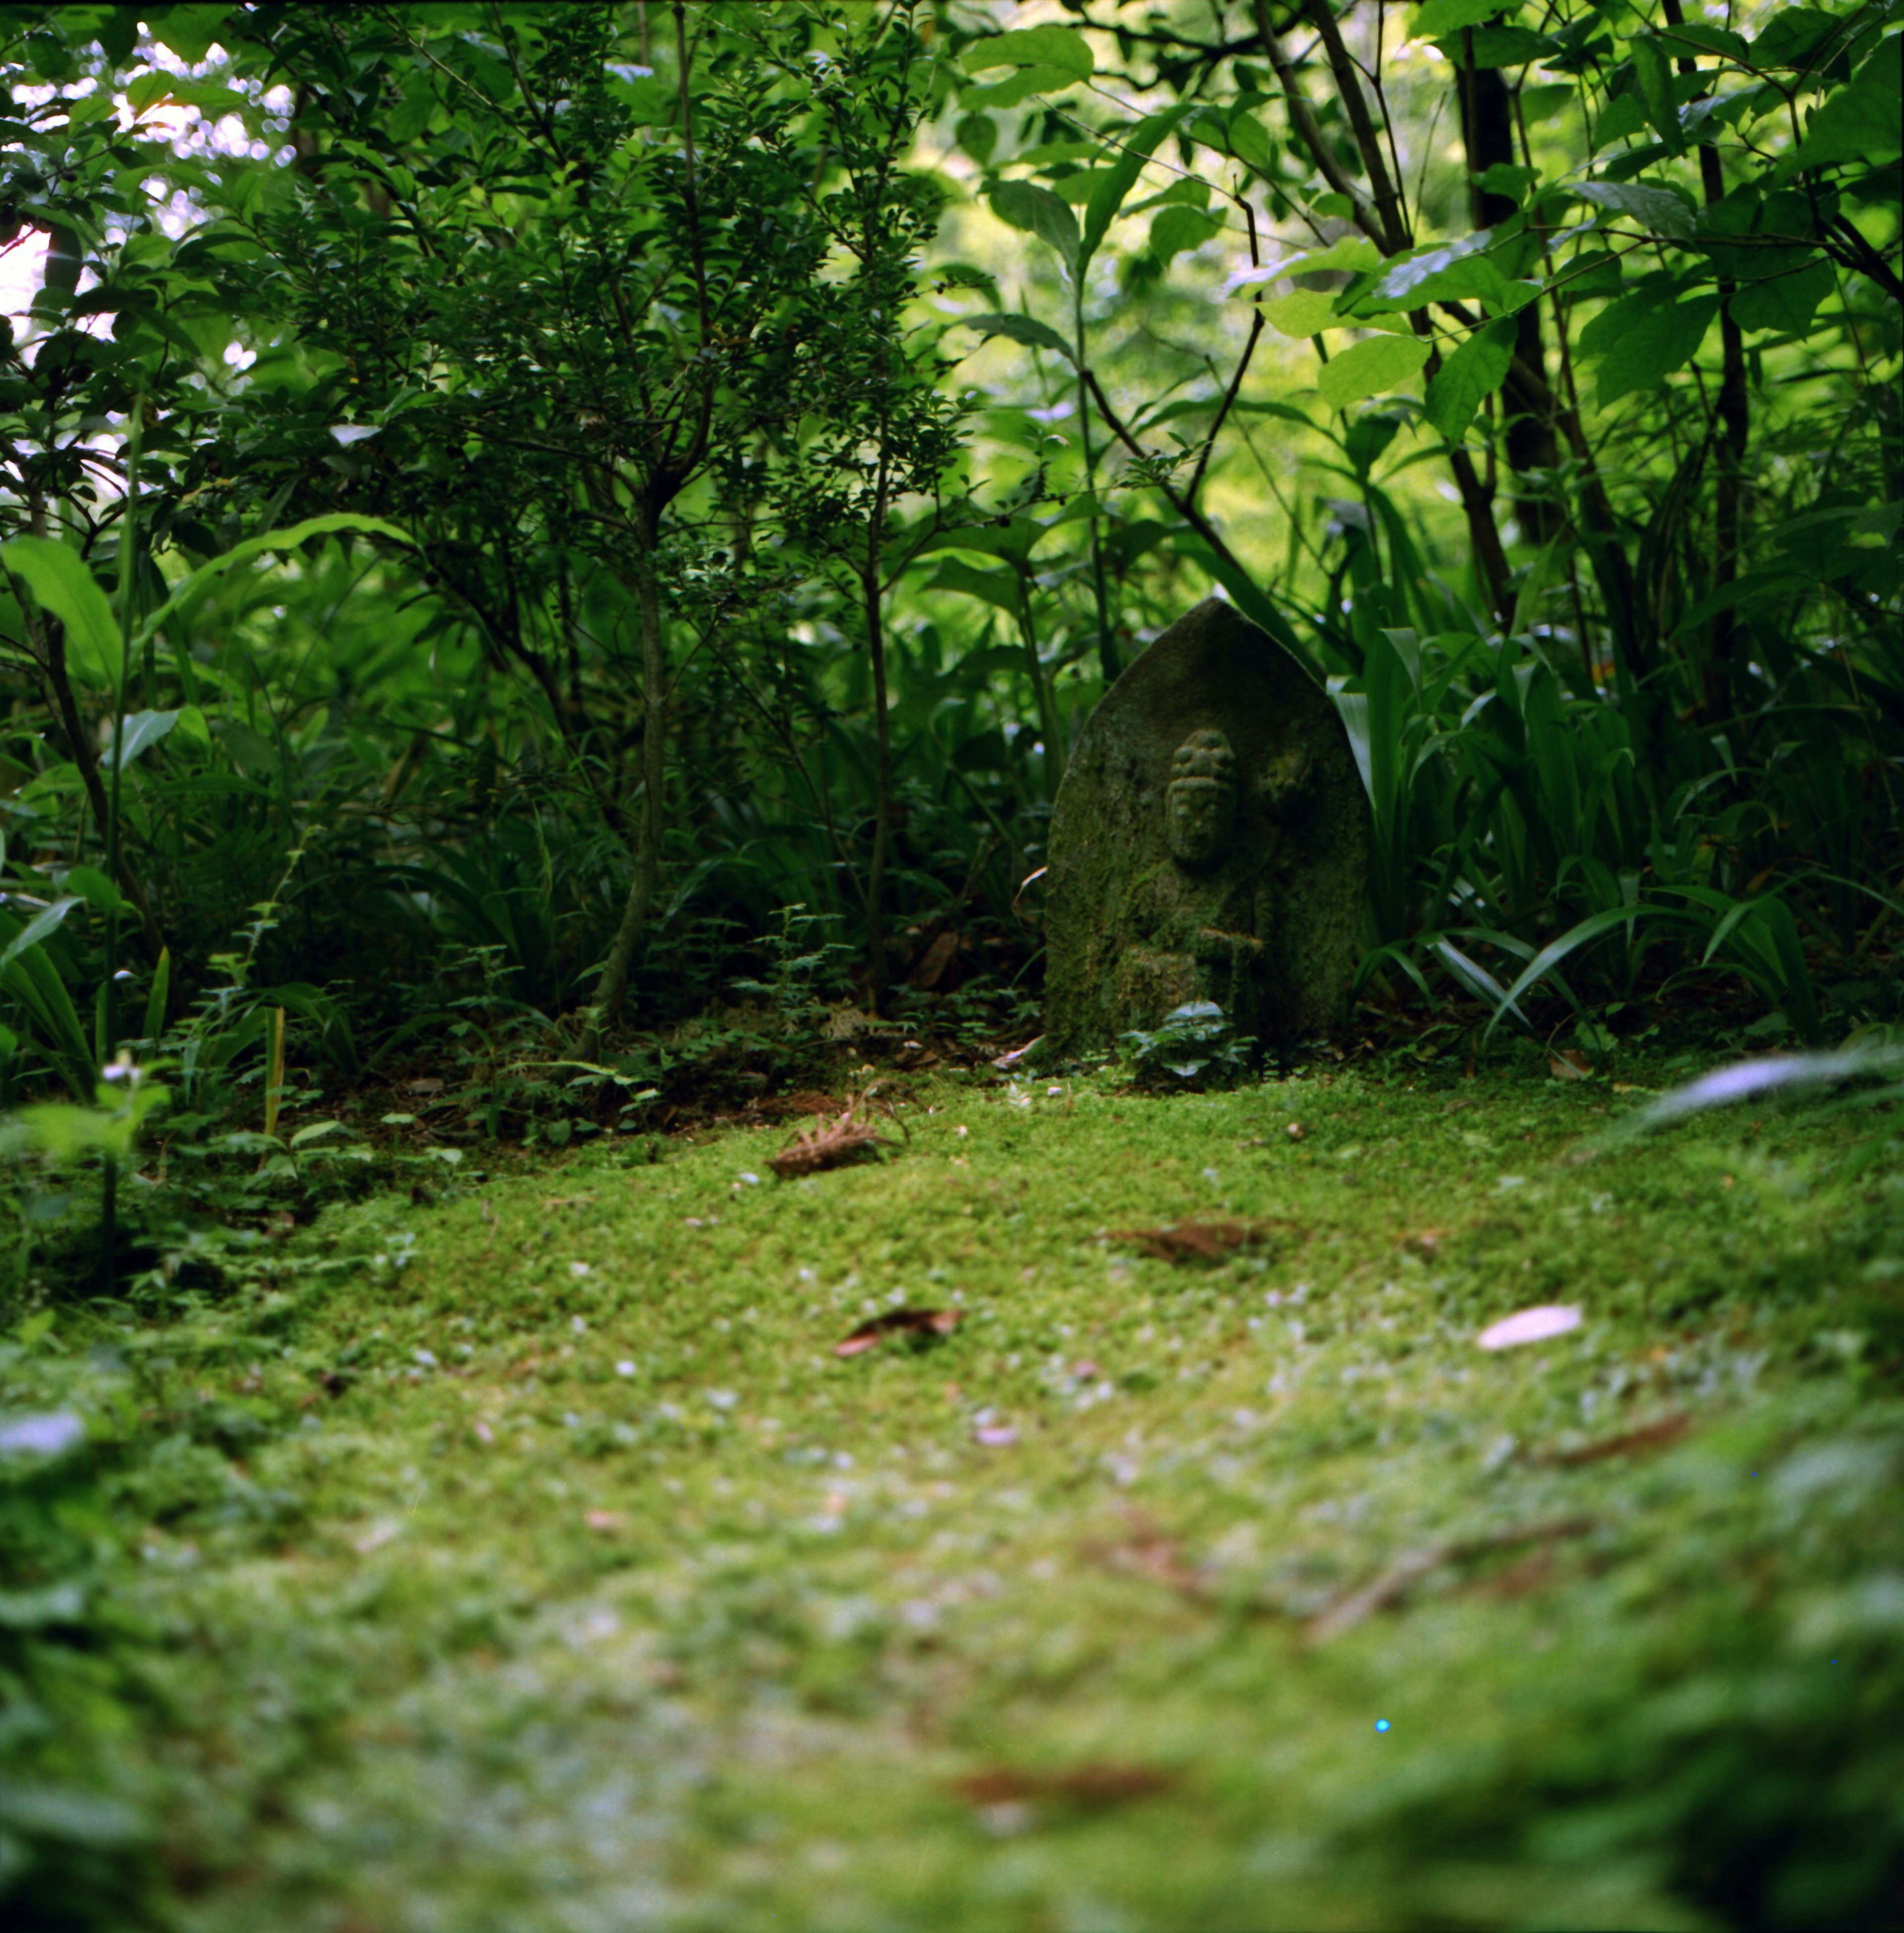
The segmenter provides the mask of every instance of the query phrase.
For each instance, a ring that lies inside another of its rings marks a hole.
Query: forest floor
[[[783,1183],[769,1171],[786,1126],[585,1151],[462,1182],[430,1204],[389,1195],[332,1209],[288,1239],[282,1287],[175,1325],[142,1370],[172,1429],[121,1496],[140,1528],[111,1586],[151,1640],[141,1678],[161,1724],[117,1745],[125,1786],[155,1810],[168,1923],[206,1933],[621,1933],[638,1927],[1066,1929],[1880,1924],[1901,1870],[1904,1186],[1872,1116],[1738,1109],[1603,1146],[1651,1084],[1361,1070],[1152,1099],[1101,1078],[916,1079],[883,1161]],[[1580,1325],[1546,1342],[1484,1350],[1484,1327],[1546,1303],[1578,1309]],[[846,1356],[835,1345],[895,1307],[957,1313]]]

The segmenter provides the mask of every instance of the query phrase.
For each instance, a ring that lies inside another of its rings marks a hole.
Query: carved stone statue
[[[1046,1031],[1054,1048],[1069,1053],[1109,1046],[1121,1032],[1154,1027],[1174,1009],[1191,1001],[1214,1000],[1240,1032],[1271,1044],[1326,1033],[1345,1006],[1357,952],[1368,863],[1368,807],[1345,729],[1328,698],[1291,654],[1225,603],[1211,599],[1169,627],[1115,684],[1085,725],[1057,796],[1048,847]]]

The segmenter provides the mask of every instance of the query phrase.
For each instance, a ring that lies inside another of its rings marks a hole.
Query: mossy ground
[[[418,1204],[391,1197],[332,1212],[291,1240],[279,1294],[201,1314],[140,1358],[173,1432],[122,1499],[142,1524],[116,1587],[151,1638],[146,1676],[164,1727],[123,1748],[166,1820],[159,1851],[172,1919],[197,1933],[615,1933],[636,1926],[1045,1928],[1882,1924],[1904,1909],[1901,1329],[1904,1199],[1869,1117],[1728,1114],[1576,1160],[1636,1096],[1510,1074],[1451,1083],[1351,1070],[1205,1096],[1141,1099],[1101,1078],[916,1083],[889,1160],[782,1184],[766,1165],[786,1130],[724,1132],[660,1151],[598,1147]],[[1145,1259],[1116,1232],[1193,1217],[1272,1223],[1265,1246],[1213,1267]],[[948,1339],[838,1359],[835,1342],[898,1301],[964,1312]],[[1493,1318],[1550,1301],[1583,1308],[1578,1331],[1496,1354],[1473,1339]]]

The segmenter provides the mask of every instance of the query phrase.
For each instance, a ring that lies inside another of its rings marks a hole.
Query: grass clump
[[[286,1241],[279,1280],[158,1329],[68,1316],[6,1365],[10,1408],[51,1363],[83,1363],[98,1518],[91,1562],[123,1697],[92,1776],[133,1796],[149,1853],[115,1854],[137,1907],[62,1910],[56,1865],[17,1868],[13,1903],[44,1925],[494,1929],[702,1926],[1881,1925],[1904,1877],[1899,1309],[1904,1306],[1904,1196],[1843,1119],[1719,1117],[1578,1160],[1628,1098],[1593,1083],[1344,1072],[1157,1099],[1096,1078],[919,1081],[889,1160],[775,1182],[782,1126],[669,1142],[658,1164],[600,1145],[444,1194],[338,1204]],[[1579,1326],[1545,1342],[1489,1354],[1474,1339],[1501,1315],[1542,1303],[1578,1308]],[[1135,1235],[1223,1224],[1251,1238],[1180,1258]],[[958,1313],[841,1355],[836,1345],[900,1309]]]

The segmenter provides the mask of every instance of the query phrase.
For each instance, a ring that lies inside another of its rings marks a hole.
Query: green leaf
[[[1421,250],[1389,265],[1361,299],[1385,309],[1413,310],[1429,302],[1472,298],[1482,301],[1496,312],[1508,313],[1524,305],[1539,293],[1533,284],[1509,280],[1491,258],[1478,251],[1487,247],[1492,236],[1487,230],[1448,245]]]
[[[1680,195],[1665,188],[1637,183],[1598,181],[1573,184],[1571,192],[1580,200],[1613,213],[1629,216],[1652,233],[1676,241],[1689,239],[1694,232],[1695,217],[1692,207]]]
[[[1511,362],[1518,326],[1511,317],[1504,317],[1475,332],[1449,356],[1427,386],[1424,410],[1430,422],[1451,443],[1459,441],[1484,398],[1501,386]]]
[[[1560,44],[1550,37],[1519,26],[1490,26],[1472,29],[1466,40],[1441,42],[1451,61],[1465,65],[1469,53],[1476,69],[1524,65],[1560,49]]]
[[[1232,110],[1227,125],[1231,149],[1238,158],[1259,173],[1267,174],[1271,165],[1271,151],[1269,136],[1250,108],[1240,106]]]
[[[104,872],[90,866],[80,865],[72,867],[67,874],[65,883],[70,891],[81,897],[92,909],[103,912],[124,906],[125,903],[115,885]]]
[[[1893,40],[1880,48],[1849,84],[1831,95],[1812,116],[1803,143],[1782,167],[1781,173],[1851,161],[1873,163],[1894,158],[1904,146],[1904,61],[1899,61],[1899,43]]]
[[[1417,13],[1407,35],[1409,39],[1433,39],[1481,24],[1508,10],[1502,0],[1429,0]]]
[[[1696,352],[1720,305],[1716,295],[1656,306],[1649,303],[1647,312],[1616,339],[1600,362],[1597,399],[1602,407],[1630,392],[1656,387],[1689,361]]]
[[[0,954],[0,977],[28,950],[36,946],[62,924],[74,907],[87,903],[83,893],[62,897],[43,909],[20,929]]]
[[[1037,64],[1057,68],[1075,79],[1088,79],[1094,71],[1094,59],[1084,35],[1075,29],[1053,24],[1009,31],[979,41],[965,50],[960,59],[967,71],[976,73],[1000,67],[1027,68]]]
[[[924,587],[926,591],[950,591],[987,602],[1015,619],[1021,615],[1016,579],[1009,571],[988,571],[964,563],[952,557],[941,558],[932,577]]]
[[[1286,260],[1270,272],[1271,278],[1330,270],[1370,271],[1380,266],[1385,259],[1374,243],[1361,235],[1346,236],[1321,251]]]
[[[1123,140],[1115,162],[1097,174],[1086,207],[1081,237],[1075,257],[1080,269],[1093,257],[1157,146],[1191,110],[1188,103],[1144,119]]]
[[[958,120],[955,128],[955,139],[960,148],[982,167],[988,161],[997,144],[999,125],[990,114],[981,112],[964,113]]]
[[[1522,113],[1529,122],[1536,123],[1545,120],[1569,105],[1578,92],[1572,83],[1561,82],[1525,86],[1519,91]]]
[[[1220,223],[1204,211],[1178,203],[1161,209],[1152,220],[1150,232],[1149,250],[1159,262],[1167,266],[1178,253],[1193,251],[1220,230]]]
[[[1629,44],[1634,78],[1648,121],[1671,153],[1677,155],[1683,152],[1671,63],[1665,47],[1652,35],[1636,35]]]
[[[999,183],[987,197],[994,212],[1010,226],[1036,234],[1054,247],[1069,267],[1077,268],[1081,238],[1075,218],[1067,203],[1047,188],[1026,182],[1009,181]]]
[[[1800,68],[1809,65],[1818,50],[1836,34],[1842,23],[1839,18],[1815,8],[1800,6],[1779,8],[1772,12],[1767,26],[1749,43],[1749,59],[1755,68]]]
[[[145,749],[163,739],[179,722],[182,714],[179,710],[163,711],[146,710],[125,717],[123,754],[119,754],[116,745],[109,747],[104,763],[109,771],[122,759],[127,766],[136,761]]]
[[[1009,108],[1034,95],[1057,92],[1075,84],[1077,77],[1063,69],[1047,64],[1021,68],[1007,79],[988,86],[967,87],[961,91],[961,102],[975,109]]]
[[[1383,335],[1358,341],[1332,359],[1321,371],[1316,385],[1325,400],[1337,410],[1406,382],[1419,371],[1428,358],[1430,346],[1421,338]]]
[[[1617,140],[1623,140],[1640,132],[1647,123],[1644,105],[1636,93],[1626,90],[1615,97],[1594,125],[1591,146],[1596,152]]]
[[[115,689],[123,672],[125,654],[120,631],[105,594],[77,552],[52,539],[29,536],[16,538],[0,547],[0,563],[29,584],[42,607],[61,621],[65,628],[67,659],[74,672],[87,684]]]
[[[140,642],[155,636],[168,624],[185,621],[223,577],[268,550],[290,550],[312,537],[346,531],[387,537],[408,547],[414,547],[414,539],[398,527],[380,518],[350,513],[332,513],[302,521],[295,525],[278,528],[245,541],[190,574],[175,587],[172,595],[146,622],[140,633]]]
[[[1074,364],[1075,359],[1070,346],[1053,329],[1033,317],[1015,313],[984,314],[960,319],[960,326],[974,329],[986,337],[1003,336],[1028,346],[1051,350]]]
[[[1740,329],[1749,331],[1772,329],[1795,335],[1808,329],[1818,305],[1833,291],[1836,280],[1829,263],[1816,259],[1797,272],[1771,277],[1738,289],[1731,299],[1731,314]]]
[[[1298,339],[1312,338],[1328,327],[1344,326],[1334,311],[1335,296],[1332,292],[1300,290],[1287,296],[1265,301],[1259,305],[1266,322],[1283,334]]]
[[[1690,44],[1690,47],[1741,62],[1747,56],[1747,43],[1742,35],[1723,28],[1701,22],[1680,23],[1657,30],[1657,38],[1683,53],[1689,50],[1683,44]]]

